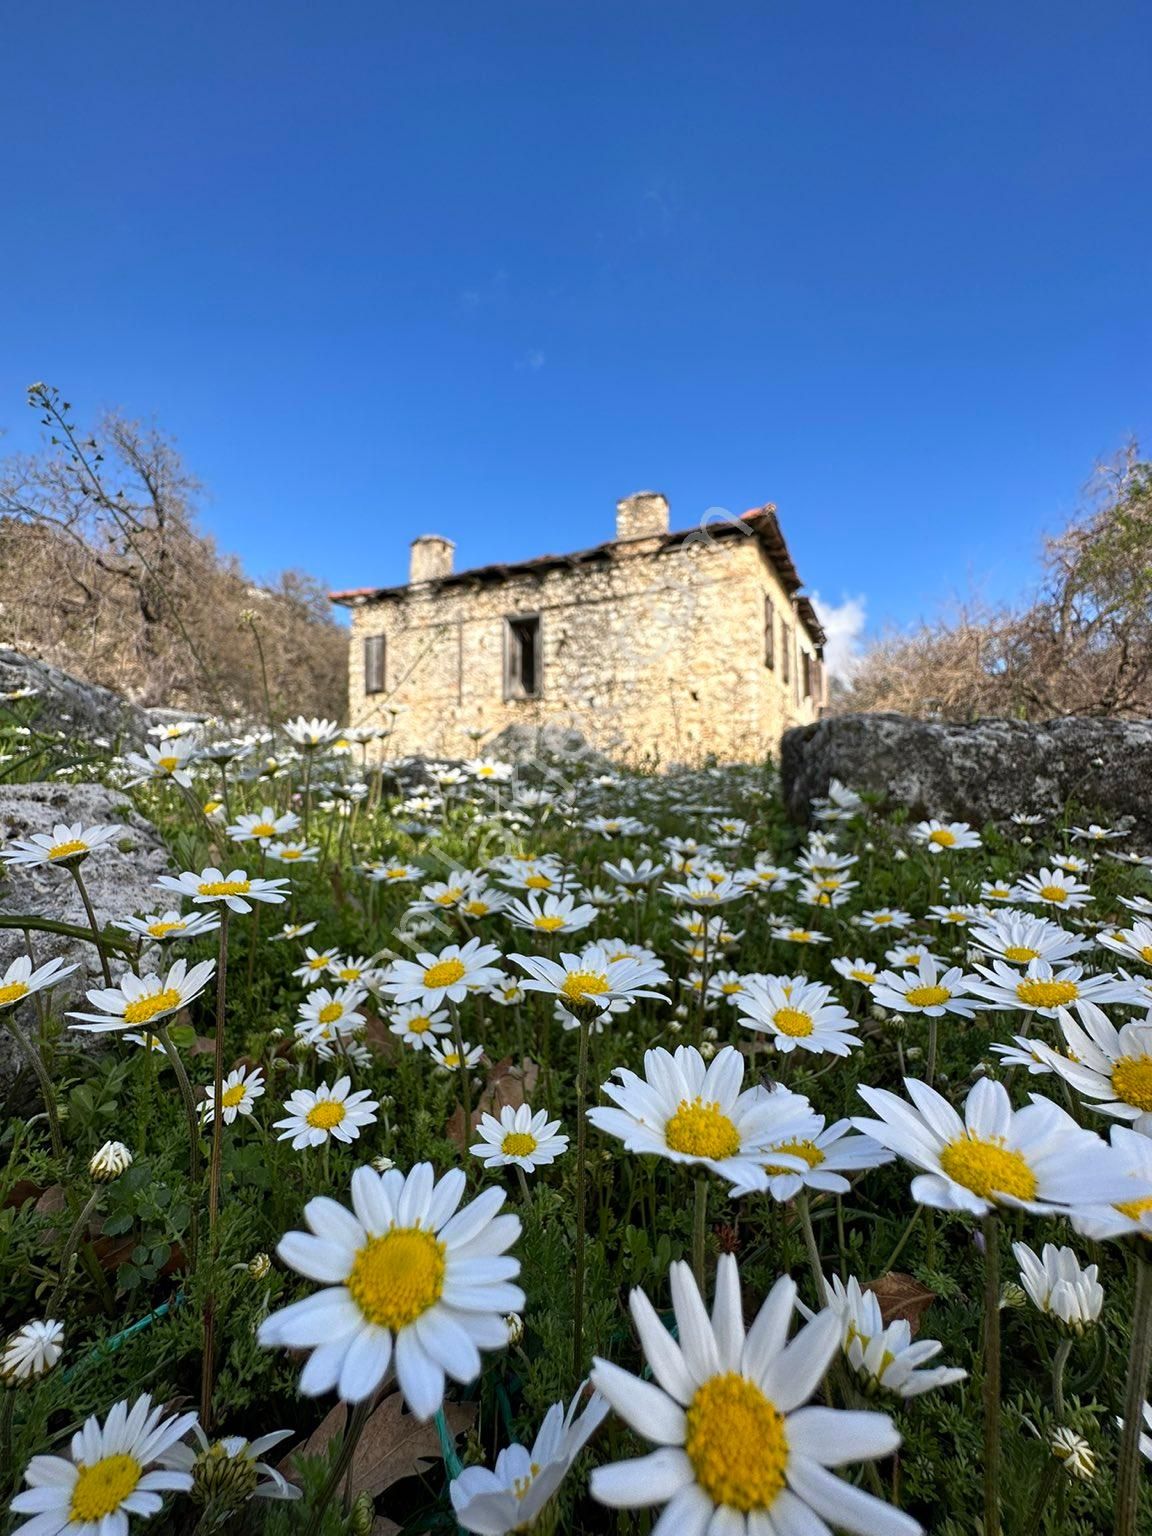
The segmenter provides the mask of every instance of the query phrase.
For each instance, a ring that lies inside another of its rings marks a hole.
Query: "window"
[[[775,666],[775,622],[774,611],[771,598],[765,594],[764,603],[764,658],[766,667],[773,670]]]
[[[792,641],[792,626],[782,620],[781,625],[781,676],[783,684],[787,686],[791,681]]]
[[[384,635],[370,635],[365,637],[363,658],[364,668],[364,691],[366,695],[378,694],[385,691],[386,640]]]
[[[538,615],[518,617],[508,617],[505,621],[505,698],[539,698],[541,686],[540,619]]]
[[[802,687],[802,694],[804,699],[811,699],[813,692],[813,659],[807,651],[801,653]]]

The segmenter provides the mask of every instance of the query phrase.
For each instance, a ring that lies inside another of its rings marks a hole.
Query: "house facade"
[[[774,751],[785,728],[817,719],[825,703],[824,634],[793,565],[771,503],[736,518],[721,513],[689,530],[670,532],[668,501],[660,494],[644,491],[617,503],[616,538],[587,550],[455,572],[451,540],[427,534],[412,541],[409,584],[332,593],[332,600],[351,609],[349,684],[351,724],[390,727],[387,755],[472,756],[508,725],[576,727],[595,748],[634,766],[698,762],[710,754],[723,761],[754,760]]]

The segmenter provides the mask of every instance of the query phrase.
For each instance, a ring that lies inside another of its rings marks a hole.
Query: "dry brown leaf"
[[[371,1536],[392,1536],[396,1533],[401,1531],[401,1527],[393,1521],[383,1516],[377,1516],[372,1527]]]
[[[46,1215],[56,1214],[65,1209],[67,1202],[65,1188],[58,1183],[46,1188],[36,1201],[35,1213]]]
[[[485,1085],[473,1107],[471,1125],[473,1131],[485,1113],[498,1116],[503,1107],[517,1108],[529,1101],[537,1083],[539,1072],[537,1064],[527,1058],[518,1067],[508,1056],[490,1067]],[[463,1149],[469,1139],[465,1137],[463,1107],[458,1105],[446,1128],[446,1136]]]
[[[371,1047],[376,1054],[387,1060],[397,1061],[403,1048],[399,1037],[391,1032],[390,1023],[373,1011],[367,1011],[363,1037],[366,1044]]]
[[[404,1411],[401,1394],[397,1392],[384,1399],[367,1422],[353,1458],[351,1473],[351,1489],[353,1498],[366,1491],[373,1499],[398,1480],[421,1472],[424,1461],[441,1459],[441,1446],[435,1423],[420,1421]],[[295,1466],[297,1457],[323,1454],[330,1441],[344,1430],[347,1410],[344,1404],[338,1402],[308,1439],[288,1454],[279,1464],[279,1469],[289,1480],[296,1481]],[[464,1432],[475,1419],[475,1404],[446,1403],[444,1410],[449,1431],[454,1436]]]
[[[196,1035],[187,1049],[189,1055],[193,1056],[202,1055],[215,1055],[215,1041],[210,1038]]]
[[[873,1293],[878,1300],[884,1326],[901,1319],[908,1322],[913,1336],[917,1335],[922,1316],[937,1297],[937,1293],[924,1286],[911,1275],[901,1272],[889,1272],[880,1278],[865,1285],[864,1289]]]
[[[4,1200],[3,1208],[19,1208],[30,1200],[38,1200],[45,1192],[44,1187],[29,1179],[24,1178],[16,1181],[12,1186]]]

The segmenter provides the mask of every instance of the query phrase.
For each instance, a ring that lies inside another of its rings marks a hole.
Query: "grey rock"
[[[112,746],[139,746],[146,738],[148,718],[144,711],[113,691],[81,680],[47,663],[36,660],[12,649],[0,648],[0,693],[29,688],[36,690],[36,725],[46,729],[63,731],[66,735],[90,741],[97,739],[106,741]]]
[[[857,790],[881,793],[890,804],[906,807],[914,817],[953,817],[979,825],[1020,811],[1062,815],[1070,804],[1113,821],[1127,816],[1141,835],[1152,837],[1152,721],[1067,717],[1036,724],[992,717],[968,723],[945,723],[885,713],[838,715],[786,732],[781,745],[781,785],[791,816],[805,820],[811,798],[825,794],[833,777]]]
[[[518,723],[507,726],[482,747],[483,755],[520,765],[536,763],[547,769],[566,766],[594,772],[611,772],[614,765],[610,759],[592,746],[578,729],[549,722],[538,726]]]
[[[87,858],[80,869],[101,928],[113,919],[142,911],[164,910],[167,893],[155,889],[156,878],[170,868],[170,858],[154,827],[134,809],[126,794],[95,784],[33,783],[0,786],[0,830],[4,842],[52,829],[57,823],[120,824],[124,836]],[[87,928],[88,921],[75,881],[64,868],[6,867],[0,872],[0,913],[6,916],[35,915]],[[49,994],[54,1014],[74,1005],[88,988],[102,984],[102,974],[96,946],[53,933],[32,930],[29,935],[37,964],[59,956],[80,967]],[[22,1064],[15,1044],[0,1015],[0,1088],[10,1083]],[[27,950],[23,930],[0,927],[0,972]],[[96,1049],[104,1037],[65,1030],[64,1041],[69,1049]],[[34,1022],[31,1003],[23,1003],[21,1019]],[[126,961],[112,959],[113,977],[125,970]]]

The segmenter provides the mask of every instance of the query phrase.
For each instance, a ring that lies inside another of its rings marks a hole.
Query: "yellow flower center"
[[[537,1145],[536,1138],[528,1133],[512,1132],[506,1135],[502,1143],[502,1152],[508,1156],[521,1157],[530,1156],[536,1151]]]
[[[1024,979],[1015,988],[1018,999],[1026,1006],[1032,1008],[1050,1008],[1064,1005],[1076,999],[1079,994],[1079,989],[1075,982],[1067,980],[1046,980]]]
[[[149,925],[147,930],[150,936],[161,939],[172,932],[185,930],[187,924],[183,921],[162,921]]]
[[[801,929],[794,929],[789,931],[787,936],[790,940],[798,942],[807,942],[810,937],[810,931]]]
[[[733,1122],[721,1109],[717,1102],[704,1103],[698,1096],[690,1103],[686,1100],[680,1101],[676,1112],[667,1123],[665,1130],[666,1145],[672,1150],[691,1156],[719,1160],[734,1156],[740,1150],[740,1135]]]
[[[876,976],[875,970],[857,969],[853,969],[850,974],[852,978],[862,982],[869,983],[875,980]]]
[[[326,954],[310,957],[307,963],[309,969],[313,971],[322,971],[326,969],[329,963],[331,956]]]
[[[25,982],[16,981],[0,987],[0,1007],[8,1006],[16,1002],[28,994],[29,988]]]
[[[1133,1221],[1140,1221],[1144,1214],[1152,1209],[1152,1194],[1132,1201],[1118,1204],[1114,1208]]]
[[[547,915],[534,918],[534,925],[537,929],[549,932],[555,932],[564,927],[566,920],[563,916],[555,915]]]
[[[453,958],[438,962],[427,969],[424,974],[423,983],[427,988],[434,989],[451,987],[460,981],[466,974],[466,966],[458,959]]]
[[[949,847],[956,844],[956,836],[947,828],[937,828],[930,833],[928,841],[940,847]]]
[[[165,772],[173,772],[179,765],[179,757],[171,755],[157,758],[157,766]]]
[[[418,1016],[411,1019],[406,1026],[409,1032],[420,1035],[428,1031],[431,1027],[431,1019],[427,1016]]]
[[[983,1199],[993,1199],[996,1194],[1006,1194],[1022,1200],[1034,1199],[1038,1187],[1036,1177],[1022,1154],[1004,1146],[1002,1137],[983,1139],[969,1132],[947,1145],[940,1154],[941,1168],[947,1176]]]
[[[487,914],[489,910],[489,904],[482,900],[474,899],[465,904],[464,910],[468,915],[475,916],[482,916]]]
[[[1111,1074],[1111,1083],[1117,1098],[1144,1111],[1152,1110],[1152,1056],[1132,1057],[1125,1056],[1118,1059],[1113,1066]]]
[[[1046,885],[1040,889],[1039,894],[1043,900],[1059,904],[1065,902],[1068,894],[1064,887],[1056,885]]]
[[[142,1474],[142,1467],[133,1456],[122,1453],[104,1457],[90,1464],[79,1463],[77,1479],[73,1488],[69,1513],[72,1521],[78,1523],[95,1523],[112,1514],[135,1489]]]
[[[535,874],[527,877],[525,881],[526,888],[530,889],[545,890],[549,889],[553,886],[554,882],[550,877],[542,874]]]
[[[539,1463],[532,1462],[527,1476],[513,1479],[512,1490],[518,1502],[523,1500],[531,1488],[536,1478],[542,1469]],[[529,1529],[525,1526],[519,1526],[514,1529],[518,1531]]]
[[[573,1000],[581,1000],[586,997],[601,995],[609,990],[608,980],[603,974],[586,971],[574,971],[567,975],[560,989],[561,994]]]
[[[78,854],[88,852],[88,845],[80,839],[75,839],[57,844],[51,847],[48,852],[48,859],[53,860],[65,860]]]
[[[1152,964],[1152,946],[1143,946],[1140,951],[1141,958],[1146,962],[1144,963]]]
[[[789,1450],[784,1417],[755,1384],[733,1371],[711,1377],[697,1389],[687,1410],[685,1450],[694,1470],[696,1482],[717,1506],[726,1506],[745,1513],[770,1509],[784,1487]]]
[[[250,890],[251,882],[247,879],[227,880],[203,882],[198,885],[198,893],[205,896],[227,896],[244,894]]]
[[[720,987],[720,991],[723,995],[728,996],[736,995],[740,993],[744,990],[740,982],[723,982]]]
[[[271,837],[275,835],[276,831],[276,827],[271,822],[261,822],[252,826],[251,831],[251,835],[255,837]]]
[[[777,1010],[773,1018],[774,1025],[782,1033],[790,1037],[807,1037],[813,1033],[814,1025],[811,1015],[802,1010],[787,1007]]]
[[[443,906],[449,906],[454,904],[459,901],[463,894],[462,888],[456,887],[452,887],[437,895],[434,899],[436,904]]]
[[[338,979],[349,983],[357,981],[362,974],[362,968],[354,966],[347,966],[339,969],[337,975]]]
[[[405,865],[386,868],[385,873],[388,878],[396,879],[405,878],[408,874],[408,869]]]
[[[178,1008],[182,1001],[180,991],[174,988],[169,988],[154,996],[138,999],[126,1005],[123,1016],[126,1023],[135,1025],[145,1023],[158,1016],[169,1013]]]
[[[343,1007],[339,1002],[333,1001],[325,1005],[319,1010],[318,1017],[320,1023],[325,1024],[333,1023],[342,1017]]]
[[[892,920],[891,916],[887,914],[875,914],[871,920],[873,926],[881,926],[890,924]]]
[[[281,851],[279,856],[282,861],[292,861],[300,859],[303,855],[303,850],[291,847],[284,847]]]
[[[1004,958],[1011,963],[1018,964],[1026,964],[1039,957],[1039,952],[1034,949],[1023,946],[1008,946],[1003,952]]]
[[[907,989],[905,994],[906,1000],[913,1007],[925,1008],[934,1006],[938,1006],[947,1002],[951,996],[949,989],[939,985],[924,985]]]
[[[413,1323],[439,1300],[443,1291],[446,1272],[446,1248],[431,1232],[415,1227],[394,1228],[382,1236],[372,1238],[357,1252],[346,1286],[364,1316],[378,1326],[397,1332]]]
[[[243,1081],[225,1089],[220,1102],[224,1108],[234,1108],[244,1100],[246,1090]]]
[[[330,1130],[339,1125],[345,1119],[346,1107],[343,1101],[329,1099],[317,1102],[306,1114],[305,1119],[310,1126],[324,1130]]]
[[[811,1169],[825,1162],[825,1154],[812,1140],[795,1140],[777,1143],[773,1150],[781,1154],[803,1158]],[[764,1164],[765,1171],[772,1175],[792,1173],[796,1171],[779,1165]]]

